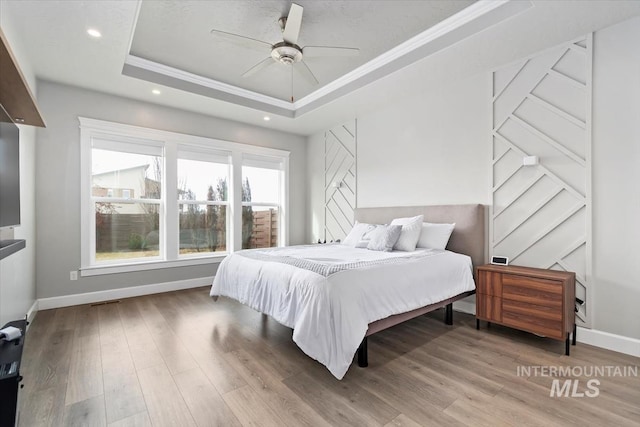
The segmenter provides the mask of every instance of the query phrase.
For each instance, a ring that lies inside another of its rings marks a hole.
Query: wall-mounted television
[[[20,180],[19,157],[19,129],[11,120],[9,116],[0,104],[0,228],[9,227],[20,225]]]

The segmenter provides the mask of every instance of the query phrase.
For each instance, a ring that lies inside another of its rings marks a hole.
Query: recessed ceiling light
[[[154,95],[160,95],[161,93],[162,92],[158,89],[153,89],[152,92]]]
[[[88,29],[87,32],[89,35],[95,38],[100,38],[101,36],[101,35],[100,31],[90,28],[92,29]]]
[[[264,116],[263,119],[265,121],[269,121],[272,119],[268,116]]]

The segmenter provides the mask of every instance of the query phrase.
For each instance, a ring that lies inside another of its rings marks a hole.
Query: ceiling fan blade
[[[297,44],[298,39],[301,26],[303,11],[303,7],[296,4],[292,3],[286,22],[285,27],[283,31],[283,40],[288,43],[293,44]]]
[[[249,77],[266,68],[272,64],[276,63],[275,62],[272,57],[267,57],[252,67],[244,73],[242,75],[243,78]]]
[[[249,37],[244,36],[232,33],[214,29],[209,32],[213,35],[224,39],[239,45],[250,48],[262,50],[271,49],[271,44],[267,42]]]
[[[306,57],[327,57],[331,56],[336,57],[348,57],[355,56],[359,55],[360,50],[358,48],[346,47],[320,46],[307,46],[303,48],[303,55]]]
[[[313,85],[317,85],[320,83],[319,82],[311,70],[308,66],[304,61],[300,61],[299,63],[294,64],[294,67],[304,79]]]

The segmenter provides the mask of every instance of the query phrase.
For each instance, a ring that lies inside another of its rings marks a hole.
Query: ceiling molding
[[[511,16],[531,7],[531,3],[527,1],[515,2],[508,0],[496,0],[492,1],[480,0],[448,18],[438,23],[432,27],[413,37],[339,78],[331,82],[294,103],[296,110],[311,103],[344,86],[361,78],[386,65],[391,63],[478,18],[496,9],[511,3],[519,3],[517,8],[513,8]]]
[[[287,117],[294,117],[295,105],[289,102],[195,74],[159,63],[129,54],[126,58],[122,74],[198,94],[266,111]]]
[[[129,54],[125,58],[122,74],[189,92],[290,118],[298,117],[385,76],[428,56],[480,31],[516,15],[533,6],[530,1],[493,0],[479,0],[479,1],[337,79],[295,102],[290,102],[202,76]],[[130,40],[134,39],[132,32]]]

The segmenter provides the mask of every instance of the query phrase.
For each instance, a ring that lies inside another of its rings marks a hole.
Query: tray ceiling
[[[277,63],[248,77],[242,74],[271,55],[269,45],[257,42],[241,43],[210,33],[212,29],[240,35],[273,44],[283,41],[278,20],[289,13],[291,1],[144,1],[140,3],[123,74],[187,91],[289,117],[296,117],[369,83],[509,17],[531,6],[530,2],[477,2],[473,0],[437,1],[296,1],[304,9],[298,45],[304,50],[305,46],[357,47],[360,55],[349,57],[305,57],[304,61],[318,80],[317,86],[302,77],[296,66]]]
[[[141,4],[129,54],[180,70],[286,101],[292,97],[291,66],[277,63],[261,72],[245,78],[241,77],[244,72],[270,55],[269,46],[258,43],[238,44],[209,32],[214,29],[242,35],[274,44],[283,40],[278,19],[288,14],[291,1],[176,1],[162,2],[145,0]],[[454,1],[314,1],[296,0],[304,9],[298,46],[304,47],[309,45],[344,46],[360,48],[359,56],[352,57],[326,57],[304,58],[320,83],[314,86],[293,72],[293,99],[299,99],[365,63],[472,4],[472,0]]]

